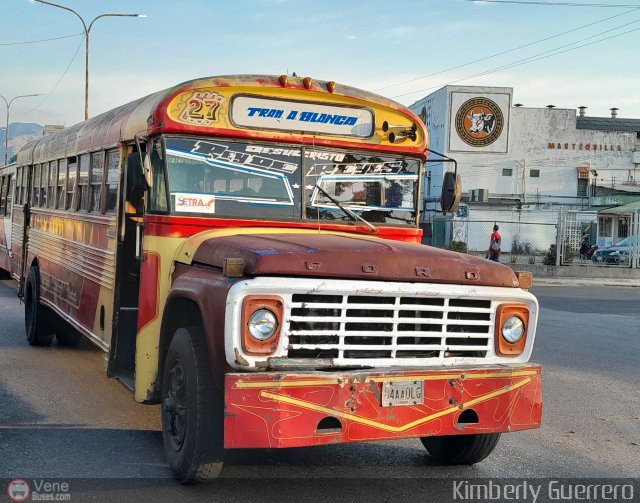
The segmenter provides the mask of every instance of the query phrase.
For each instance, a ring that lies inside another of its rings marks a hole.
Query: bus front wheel
[[[26,281],[24,298],[25,306],[25,327],[27,339],[30,345],[37,346],[43,346],[50,345],[54,335],[50,325],[50,317],[47,312],[46,307],[39,303],[40,291],[40,282],[39,267],[32,266]]]
[[[162,377],[162,421],[164,449],[171,469],[175,478],[184,485],[200,480],[217,477],[222,467],[223,455],[223,403],[221,395],[214,387],[207,349],[202,331],[199,327],[187,327],[176,330],[170,345],[165,362]]]
[[[490,433],[488,434],[477,434],[423,437],[421,440],[424,446],[433,460],[438,463],[448,465],[452,465],[475,464],[485,459],[495,449],[501,433]]]

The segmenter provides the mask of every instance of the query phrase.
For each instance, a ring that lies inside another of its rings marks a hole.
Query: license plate
[[[381,404],[384,407],[388,406],[409,405],[419,405],[424,403],[424,381],[399,381],[397,382],[383,382]]]

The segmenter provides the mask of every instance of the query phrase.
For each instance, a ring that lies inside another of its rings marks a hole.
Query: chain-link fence
[[[493,226],[498,224],[498,231],[501,237],[500,256],[500,261],[504,263],[519,264],[530,264],[543,263],[552,245],[556,244],[556,224],[551,222],[521,222],[497,219],[491,220],[453,219],[451,223],[451,240],[448,248],[457,249],[475,255],[485,257],[488,252],[490,244],[490,236],[493,231]]]

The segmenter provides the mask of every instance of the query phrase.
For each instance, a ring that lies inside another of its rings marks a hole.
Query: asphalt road
[[[29,348],[24,335],[23,311],[10,281],[0,281],[0,486],[17,477],[26,479],[49,478],[71,481],[73,501],[271,501],[275,499],[305,501],[442,501],[451,499],[451,481],[483,477],[497,478],[570,477],[593,479],[603,477],[640,477],[640,288],[549,286],[532,288],[542,306],[533,361],[543,364],[543,425],[540,429],[503,435],[495,452],[486,460],[474,466],[448,467],[432,465],[419,440],[327,446],[302,449],[230,452],[218,482],[184,488],[173,483],[162,452],[158,407],[138,405],[120,384],[106,378],[103,354],[88,343],[72,349],[60,347]]]

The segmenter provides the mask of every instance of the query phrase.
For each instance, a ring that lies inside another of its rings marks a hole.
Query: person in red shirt
[[[499,233],[498,234],[499,227],[498,225],[494,225],[492,233],[490,237],[490,246],[487,254],[489,259],[493,261],[499,262],[499,258],[501,250],[500,251],[501,243],[501,237]]]

